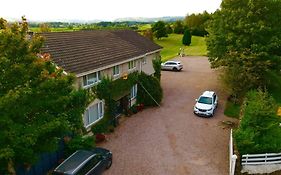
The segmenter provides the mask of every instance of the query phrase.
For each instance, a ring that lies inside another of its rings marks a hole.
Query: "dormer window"
[[[100,71],[93,73],[83,76],[83,87],[86,88],[91,86],[99,82],[101,79]]]

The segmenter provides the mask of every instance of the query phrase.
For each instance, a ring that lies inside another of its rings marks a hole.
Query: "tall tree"
[[[206,30],[207,24],[210,19],[211,19],[211,15],[208,12],[204,11],[204,13],[195,14],[187,15],[185,18],[184,22],[187,27],[191,30],[191,34],[197,36],[204,36],[208,34],[208,32]]]
[[[152,31],[153,31],[156,38],[159,39],[163,37],[167,37],[168,35],[167,36],[166,26],[165,22],[161,21],[159,21],[155,23],[152,27]]]
[[[221,10],[219,10],[213,15],[213,19],[209,27],[209,37],[207,40],[208,55],[212,68],[222,67],[226,69],[228,80],[232,82],[239,82],[240,89],[234,88],[233,87],[239,84],[233,84],[229,91],[235,95],[239,95],[251,88],[264,85],[265,73],[269,70],[280,71],[281,49],[281,27],[280,23],[281,17],[281,1],[279,0],[228,0],[224,0],[221,5]],[[237,80],[238,78],[243,80],[242,82]],[[246,84],[241,85],[243,82]]]
[[[183,45],[188,46],[191,44],[191,39],[192,37],[189,29],[186,29],[183,36],[182,41]]]
[[[175,22],[174,27],[174,33],[179,34],[183,34],[184,32],[184,26],[182,21],[179,20]]]
[[[6,20],[0,18],[0,114],[0,160],[1,168],[6,167],[10,174],[15,174],[13,167],[19,163],[23,163],[30,164],[34,163],[42,152],[51,151],[56,149],[59,138],[68,131],[80,132],[82,125],[82,120],[81,116],[85,108],[87,101],[87,95],[84,90],[74,90],[74,76],[70,75],[65,75],[62,69],[58,69],[50,60],[50,55],[40,53],[40,49],[43,43],[42,37],[36,35],[31,38],[27,36],[28,26],[26,19],[23,18],[21,23],[16,23],[9,25]]]

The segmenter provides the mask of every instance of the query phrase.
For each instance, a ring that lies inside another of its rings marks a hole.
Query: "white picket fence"
[[[265,154],[252,154],[242,155],[242,165],[263,165],[276,164],[280,164],[281,162],[281,153],[267,153]]]
[[[232,128],[230,134],[229,149],[229,175],[234,175],[235,171],[235,168],[237,156],[234,154],[233,153],[234,148],[233,147],[233,141],[232,132]]]

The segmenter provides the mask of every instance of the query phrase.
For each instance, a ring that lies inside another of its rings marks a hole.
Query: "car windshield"
[[[203,97],[201,96],[198,101],[198,103],[208,104],[212,104],[212,98],[208,97]]]

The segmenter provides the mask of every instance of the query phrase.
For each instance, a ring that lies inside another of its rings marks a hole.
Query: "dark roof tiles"
[[[78,74],[82,73],[103,67],[108,65],[117,63],[123,61],[155,51],[161,49],[162,47],[154,43],[148,39],[140,35],[136,32],[129,30],[94,30],[90,31],[62,32],[45,33],[41,33],[42,36],[45,37],[45,44],[41,51],[44,53],[50,53],[53,60],[57,65],[65,69],[66,71]]]

